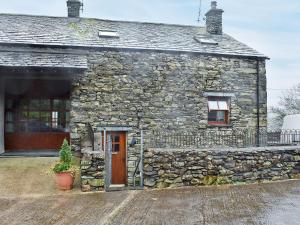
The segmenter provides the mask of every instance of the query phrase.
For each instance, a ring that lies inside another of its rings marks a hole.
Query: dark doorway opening
[[[51,150],[59,150],[64,138],[70,139],[69,131],[70,115],[70,94],[71,84],[70,80],[35,79],[5,79],[5,148],[7,152],[12,151],[24,151],[28,150],[32,151]]]

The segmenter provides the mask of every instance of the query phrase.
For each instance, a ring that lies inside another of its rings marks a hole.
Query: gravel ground
[[[66,225],[81,224],[92,225],[96,224],[111,225],[211,225],[249,225],[254,224],[269,225],[300,225],[300,180],[259,184],[232,186],[208,187],[137,191],[129,191],[105,193],[83,193],[77,188],[70,192],[63,192],[56,190],[51,177],[35,178],[36,175],[43,175],[42,170],[37,170],[40,163],[45,167],[53,163],[54,159],[44,159],[36,158],[30,163],[29,159],[12,160],[19,169],[14,168],[8,160],[0,159],[0,225],[52,225],[57,224]]]
[[[41,157],[29,158],[0,158],[0,189],[1,197],[8,197],[21,196],[25,197],[45,195],[60,194],[61,192],[56,188],[55,183],[54,175],[52,172],[52,168],[55,163],[59,161],[59,157]],[[79,174],[77,174],[74,185],[74,190],[69,193],[80,193]]]

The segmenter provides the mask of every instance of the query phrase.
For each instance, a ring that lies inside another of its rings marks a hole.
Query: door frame
[[[103,133],[103,148],[105,156],[105,161],[104,159],[105,165],[105,190],[108,191],[111,185],[112,173],[112,156],[111,152],[108,151],[108,145],[104,142],[107,142],[106,137],[108,132],[125,132],[125,158],[126,156],[125,165],[125,175],[126,177],[124,186],[128,186],[128,132],[132,130],[132,128],[130,127],[114,126],[112,127],[101,127],[97,128],[97,132]],[[110,174],[110,177],[106,176]]]

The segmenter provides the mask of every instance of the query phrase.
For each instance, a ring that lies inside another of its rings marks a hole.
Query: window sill
[[[215,127],[233,127],[233,124],[208,124],[208,128]]]

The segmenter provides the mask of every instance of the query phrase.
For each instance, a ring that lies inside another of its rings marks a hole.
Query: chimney
[[[205,14],[206,18],[206,29],[208,33],[218,35],[222,35],[223,30],[222,27],[222,15],[224,11],[221,9],[217,9],[217,3],[216,1],[212,1],[211,4],[211,9]]]
[[[76,18],[80,17],[80,10],[83,5],[80,1],[81,0],[69,0],[67,1],[68,13],[68,17],[71,17]]]

